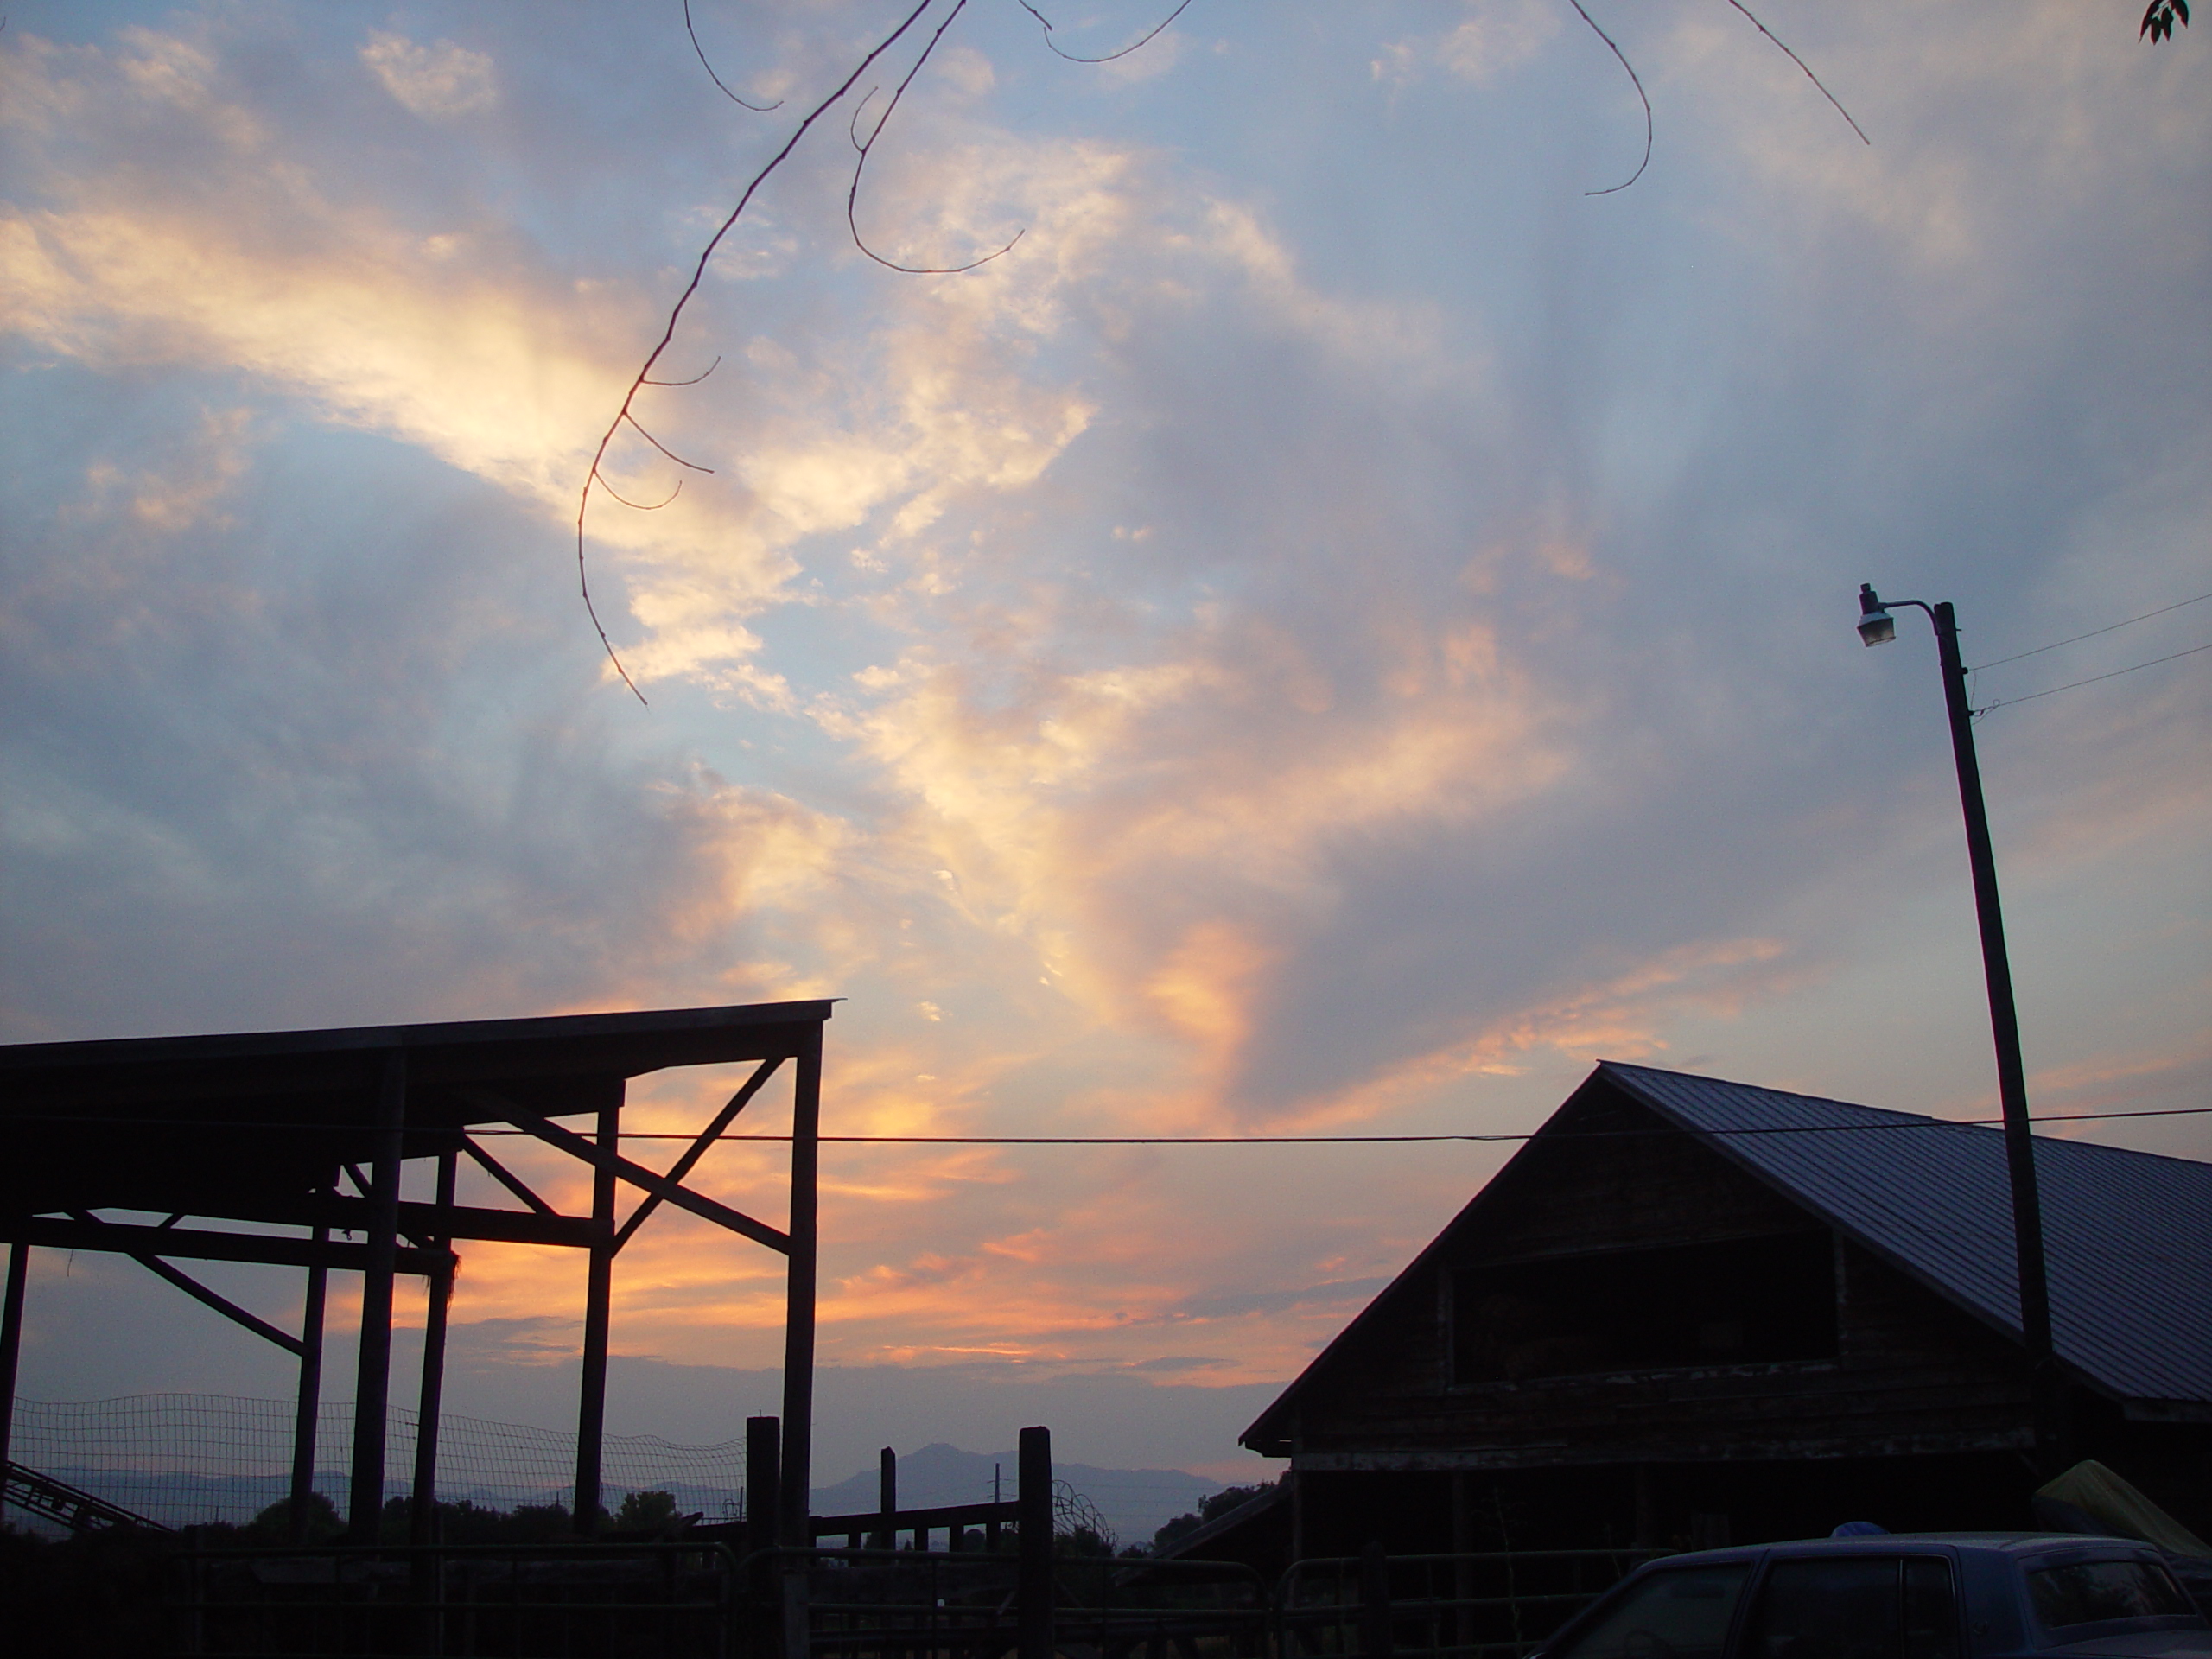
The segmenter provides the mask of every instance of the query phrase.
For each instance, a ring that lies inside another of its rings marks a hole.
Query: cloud
[[[2202,107],[2171,64],[2103,53],[2057,4],[1814,20],[1800,46],[1878,138],[1871,152],[1725,7],[1655,12],[1645,35],[1663,152],[1637,194],[1583,200],[1622,86],[1605,54],[1543,51],[1555,12],[1486,5],[1393,45],[1357,8],[1317,10],[1310,32],[1254,26],[1148,89],[1055,80],[979,33],[903,106],[857,203],[871,247],[926,264],[1014,250],[957,277],[897,276],[846,245],[842,141],[801,149],[709,276],[669,361],[706,379],[639,405],[653,435],[706,467],[664,512],[594,505],[593,579],[651,711],[612,699],[575,598],[569,520],[584,461],[707,232],[786,127],[721,105],[683,40],[590,13],[504,21],[427,47],[307,8],[287,35],[187,15],[76,47],[4,37],[12,175],[0,237],[15,387],[4,669],[10,1031],[75,1036],[835,995],[830,1098],[845,1133],[1179,1133],[1351,1123],[1483,1130],[1533,1124],[1592,1057],[1745,1052],[1810,1089],[1857,1061],[1825,1046],[1902,983],[1924,1026],[1879,1051],[1937,1093],[1986,1066],[1919,950],[1965,902],[1933,669],[1850,639],[1856,582],[1961,598],[1984,661],[2186,594],[2203,537],[2204,340],[2112,296],[2201,289]],[[1291,1371],[1474,1190],[1491,1152],[1268,1149],[838,1147],[824,1157],[824,1356],[1225,1387]],[[2018,927],[2077,963],[2037,1074],[2069,1100],[2175,1096],[2201,1069],[2190,1020],[2202,674],[2001,709],[1980,728]],[[665,1211],[623,1252],[617,1345],[677,1363],[773,1358],[780,1262]],[[462,1294],[487,1355],[556,1353],[575,1262],[491,1246],[469,1252]],[[737,42],[794,99],[844,65],[845,40],[811,4],[775,10]],[[716,1196],[772,1219],[782,1198],[779,1147],[723,1146],[700,1172]],[[734,1083],[639,1083],[632,1125],[686,1132]],[[677,469],[632,434],[610,473],[626,495],[658,499]],[[546,1192],[580,1203],[577,1167],[517,1150]],[[2117,961],[2164,992],[2114,1014]]]
[[[495,106],[498,97],[493,62],[488,54],[467,49],[446,40],[426,47],[399,35],[380,31],[372,34],[359,52],[361,61],[393,98],[417,116],[434,120],[485,111]]]
[[[1470,16],[1440,36],[1410,36],[1385,45],[1370,67],[1376,80],[1400,85],[1417,79],[1432,63],[1462,81],[1481,87],[1531,59],[1556,35],[1560,26],[1557,10],[1527,0],[1466,0]]]

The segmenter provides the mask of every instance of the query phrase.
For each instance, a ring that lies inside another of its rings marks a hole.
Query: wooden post
[[[777,1524],[780,1501],[779,1464],[779,1421],[775,1416],[754,1416],[746,1419],[746,1497],[747,1518],[745,1551],[748,1554],[772,1548],[777,1543]]]
[[[1391,1618],[1388,1557],[1381,1541],[1370,1541],[1362,1551],[1360,1560],[1359,1653],[1366,1659],[1388,1659],[1392,1650]]]
[[[308,1268],[302,1316],[302,1339],[289,1498],[289,1538],[295,1544],[306,1542],[316,1462],[321,1368],[326,1316],[327,1268],[319,1262]],[[317,1225],[312,1236],[318,1249],[328,1242],[328,1228]]]
[[[1450,1477],[1452,1539],[1451,1548],[1454,1554],[1464,1558],[1476,1552],[1472,1511],[1471,1477],[1465,1470],[1453,1471]],[[1471,1649],[1475,1643],[1473,1607],[1466,1605],[1476,1596],[1473,1562],[1463,1558],[1453,1564],[1453,1599],[1461,1605],[1453,1611],[1454,1644]],[[1510,1547],[1501,1539],[1501,1548]]]
[[[786,1334],[784,1375],[779,1530],[785,1547],[804,1551],[813,1545],[810,1516],[810,1440],[815,1342],[817,1224],[817,1186],[822,1034],[818,1025],[809,1033],[795,1058],[787,1268]],[[806,1659],[810,1642],[807,1575],[810,1555],[786,1556],[782,1577],[785,1659]]]
[[[817,1223],[817,1186],[822,1034],[819,1027],[813,1028],[796,1059],[794,1076],[785,1374],[783,1378],[782,1529],[786,1542],[801,1548],[810,1544],[810,1435],[815,1341]]]
[[[606,1378],[611,1319],[611,1275],[615,1250],[614,1211],[618,1176],[609,1164],[594,1165],[592,1217],[593,1235],[589,1249],[580,1395],[573,1528],[578,1536],[590,1536],[596,1529],[601,1505],[601,1459],[605,1411]],[[606,1154],[617,1154],[621,1095],[619,1080],[614,1096],[599,1109],[596,1129],[596,1147]]]
[[[449,1253],[447,1261],[434,1269],[428,1278],[428,1303],[418,1404],[417,1432],[410,1510],[410,1541],[420,1545],[434,1542],[436,1467],[442,1413],[442,1384],[454,1274]],[[442,1212],[450,1212],[454,1201],[457,1154],[450,1150],[439,1154],[435,1203]],[[448,1253],[453,1241],[442,1231],[432,1243]]]
[[[1052,1456],[1049,1428],[1033,1426],[1019,1431],[1018,1485],[1017,1659],[1052,1659],[1053,1626],[1052,1535],[1053,1532]]]
[[[746,1625],[744,1650],[758,1659],[773,1659],[780,1631],[777,1589],[779,1580],[774,1561],[763,1554],[776,1546],[781,1496],[779,1478],[780,1422],[775,1416],[758,1415],[746,1419],[745,1525],[741,1558],[753,1560],[738,1591],[744,1599]]]
[[[376,1542],[382,1509],[391,1324],[406,1091],[406,1052],[396,1049],[385,1058],[378,1088],[367,1244],[370,1264],[365,1272],[355,1398],[355,1419],[349,1499],[349,1538],[357,1544]]]
[[[881,1519],[877,1531],[871,1539],[869,1548],[887,1551],[896,1548],[893,1518],[897,1510],[897,1458],[893,1447],[881,1448],[880,1459],[879,1508]]]
[[[0,1467],[4,1467],[11,1455],[12,1414],[17,1376],[26,1291],[29,1245],[19,1240],[11,1243],[3,1296],[0,1294]]]

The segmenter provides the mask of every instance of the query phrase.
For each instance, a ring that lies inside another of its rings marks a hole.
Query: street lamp
[[[1921,609],[1931,619],[1937,641],[1966,829],[1989,1001],[2012,1205],[2022,1332],[2030,1362],[2037,1459],[2046,1475],[2055,1473],[2062,1436],[2059,1380],[2055,1363],[2039,1198],[2017,1018],[1996,879],[1954,609],[1950,602],[1895,601]],[[1895,639],[1896,620],[1869,583],[1861,585],[1859,633],[1868,647]]]

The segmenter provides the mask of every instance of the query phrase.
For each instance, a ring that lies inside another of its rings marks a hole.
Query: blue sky
[[[16,1041],[835,996],[829,1110],[854,1134],[1528,1129],[1603,1055],[1955,1116],[1993,1106],[1986,1014],[1933,645],[1916,616],[1878,652],[1853,637],[1856,585],[1956,602],[1978,664],[2212,593],[2204,42],[2139,43],[2128,6],[2057,0],[1763,8],[1872,142],[1724,0],[1597,6],[1650,92],[1656,142],[1643,176],[1643,114],[1618,62],[1554,0],[1194,6],[1140,54],[1102,67],[1059,60],[1012,0],[963,11],[872,154],[855,215],[875,250],[911,264],[1007,254],[963,276],[899,276],[855,252],[845,225],[853,101],[817,126],[722,246],[669,355],[641,420],[700,472],[658,512],[594,503],[586,546],[603,620],[649,707],[614,680],[575,594],[575,501],[593,446],[736,191],[904,10],[838,0],[695,6],[702,41],[750,114],[707,79],[673,5],[28,4],[1,35],[6,379],[0,1033]],[[1222,1404],[1287,1378],[1496,1167],[1494,1151],[842,1151],[828,1171],[823,1358],[976,1399],[1144,1384],[1181,1463],[1236,1467]],[[1979,725],[2037,1110],[2201,1105],[2211,1075],[2205,831],[2212,653],[1994,709]],[[79,1398],[172,1385],[282,1392],[270,1362],[135,1268],[39,1255],[24,1393]],[[772,1276],[666,1217],[623,1257],[614,1332],[635,1375],[770,1363],[778,1341]],[[455,1310],[522,1398],[569,1350],[569,1267],[486,1248]],[[2212,641],[2212,601],[1976,674],[1978,702],[2018,698]],[[2204,1157],[2202,1118],[2110,1120],[2067,1132]],[[1052,16],[1074,51],[1117,45],[1157,17],[1108,3]],[[658,500],[677,469],[628,439],[607,474],[632,499]],[[1142,1413],[1071,1456],[1152,1464]],[[733,1147],[709,1173],[733,1194],[772,1191],[768,1161]],[[698,1116],[712,1079],[647,1093],[671,1128]],[[297,1294],[279,1273],[225,1281],[275,1319]]]

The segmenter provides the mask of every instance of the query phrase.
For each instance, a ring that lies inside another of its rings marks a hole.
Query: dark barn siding
[[[1519,1382],[1454,1382],[1452,1363],[1454,1278],[1466,1270],[1704,1245],[1719,1258],[1736,1249],[1754,1266],[1775,1255],[1775,1240],[1802,1240],[1815,1225],[1801,1210],[1643,1109],[1617,1097],[1580,1106],[1543,1158],[1528,1158],[1410,1283],[1402,1283],[1349,1351],[1310,1384],[1297,1404],[1300,1460],[1313,1467],[1344,1460],[1492,1469],[1571,1464],[1619,1465],[1993,1450],[2026,1446],[2027,1388],[2016,1349],[1866,1252],[1819,1230],[1835,1261],[1819,1293],[1832,1297],[1836,1348],[1832,1357],[1766,1363],[1704,1363],[1535,1377]],[[1585,1310],[1592,1319],[1624,1321],[1636,1310],[1614,1306]]]
[[[1408,1552],[1642,1542],[1662,1546],[1808,1535],[1860,1517],[1897,1529],[2030,1525],[2030,1405],[2024,1357],[2018,1345],[1599,1077],[1594,1077],[1245,1437],[1254,1449],[1294,1456],[1301,1554],[1354,1552],[1371,1538]],[[2212,1428],[2127,1421],[2118,1407],[2083,1393],[2077,1454],[2101,1457],[2202,1529],[2212,1465]]]

